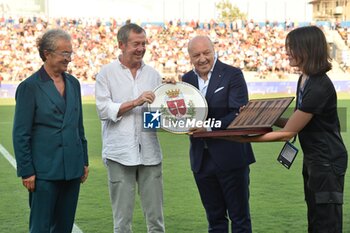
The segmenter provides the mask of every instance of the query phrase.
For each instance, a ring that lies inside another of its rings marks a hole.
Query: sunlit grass
[[[298,233],[306,232],[306,211],[303,196],[302,178],[301,173],[302,153],[299,153],[291,169],[287,170],[277,162],[276,158],[282,147],[282,143],[257,143],[253,145],[257,162],[251,166],[250,181],[250,201],[253,226],[253,232],[260,233],[279,233],[283,232]],[[166,229],[168,233],[203,233],[207,231],[206,218],[190,168],[188,155],[189,145],[187,135],[175,135],[165,132],[160,132],[159,135],[164,157],[163,166],[164,188],[164,209]],[[84,99],[84,115],[86,135],[88,140],[90,164],[90,175],[86,183],[82,186],[76,218],[76,224],[86,233],[111,233],[113,228],[112,215],[108,193],[106,169],[101,162],[101,135],[100,122],[97,117],[95,105],[92,99]],[[0,233],[20,233],[28,232],[28,194],[22,185],[20,179],[16,177],[16,172],[4,158],[0,155]],[[12,99],[0,99],[0,143],[13,155],[11,135],[14,108]],[[138,197],[135,209],[133,227],[135,233],[145,233],[146,229],[139,199]],[[344,232],[350,232],[349,173],[346,179],[344,213]],[[343,135],[345,142],[349,148],[350,134],[348,129]],[[339,107],[350,107],[350,100],[340,100]],[[349,110],[346,115],[348,122]]]

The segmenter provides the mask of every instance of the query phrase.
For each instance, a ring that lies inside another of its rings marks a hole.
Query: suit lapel
[[[189,79],[189,83],[194,86],[198,89],[199,88],[198,79],[197,75],[192,71],[192,73]]]
[[[64,100],[62,96],[60,96],[60,95],[54,84],[52,80],[44,80],[41,78],[42,79],[38,82],[39,84],[39,86],[42,90],[47,96],[51,101],[53,103],[57,106],[58,110],[63,114],[65,113],[66,105]]]
[[[65,124],[70,121],[71,117],[75,114],[74,112],[75,108],[74,103],[76,103],[74,90],[73,85],[69,78],[65,75],[65,78],[64,76],[66,82],[65,82],[66,100],[66,109],[64,117],[64,121],[63,124]]]
[[[213,95],[215,90],[216,90],[221,82],[222,78],[222,68],[221,63],[218,59],[213,70],[213,72],[210,78],[208,87],[206,95],[207,102],[209,103],[209,102]]]

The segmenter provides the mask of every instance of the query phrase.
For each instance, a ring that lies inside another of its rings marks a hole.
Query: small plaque
[[[154,91],[156,97],[153,103],[149,104],[148,107],[150,112],[159,112],[160,116],[160,127],[165,130],[174,133],[187,133],[189,129],[196,126],[197,122],[205,122],[208,112],[207,103],[204,96],[200,93],[198,89],[188,83],[182,82],[178,82],[175,84],[163,84],[157,87]]]
[[[287,108],[295,97],[287,97],[285,98],[280,98],[262,99],[252,100],[248,102],[248,103],[241,112],[235,119],[228,127],[228,129],[256,128],[272,127],[273,125],[279,118]]]
[[[239,135],[246,135],[248,136],[264,134],[272,131],[272,127],[274,124],[288,107],[292,101],[293,101],[294,97],[285,97],[281,98],[259,99],[249,101],[239,114],[225,130],[217,130],[209,132],[202,132],[194,133],[192,137],[221,137]]]

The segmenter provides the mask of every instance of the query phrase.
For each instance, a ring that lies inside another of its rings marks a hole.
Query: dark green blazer
[[[17,166],[17,175],[23,177],[35,175],[37,179],[54,180],[69,180],[81,177],[84,172],[84,165],[88,167],[87,143],[84,133],[80,85],[77,79],[67,73],[63,73],[65,84],[65,97],[62,97],[57,90],[52,80],[48,75],[43,66],[41,69],[28,78],[21,82],[16,91],[16,104],[13,131],[13,142]]]

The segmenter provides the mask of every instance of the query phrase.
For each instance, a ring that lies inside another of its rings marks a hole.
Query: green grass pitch
[[[298,233],[307,232],[306,211],[303,194],[301,167],[303,153],[299,153],[291,169],[287,170],[277,162],[276,158],[282,147],[283,143],[257,143],[253,144],[255,154],[257,162],[251,165],[250,180],[250,201],[253,232],[258,233]],[[164,208],[166,231],[170,233],[202,233],[207,232],[207,224],[204,210],[201,204],[196,186],[189,165],[189,143],[186,135],[176,135],[160,131],[159,136],[163,152]],[[109,233],[113,231],[112,215],[108,193],[106,169],[103,165],[101,159],[101,131],[94,104],[92,100],[84,102],[84,123],[89,147],[90,173],[87,181],[82,187],[75,222],[84,233]],[[28,232],[28,220],[29,216],[28,199],[28,193],[22,185],[20,178],[17,178],[15,170],[4,157],[0,155],[0,233],[21,233]],[[13,100],[0,99],[0,143],[13,155],[11,134],[14,108]],[[349,171],[345,180],[344,217],[344,232],[350,232],[350,194]],[[134,211],[133,228],[135,233],[146,233],[146,228],[138,196]],[[349,150],[349,124],[342,124],[348,127],[341,132]],[[350,107],[350,100],[339,100],[339,107]],[[342,119],[343,123],[349,122],[349,109]]]

